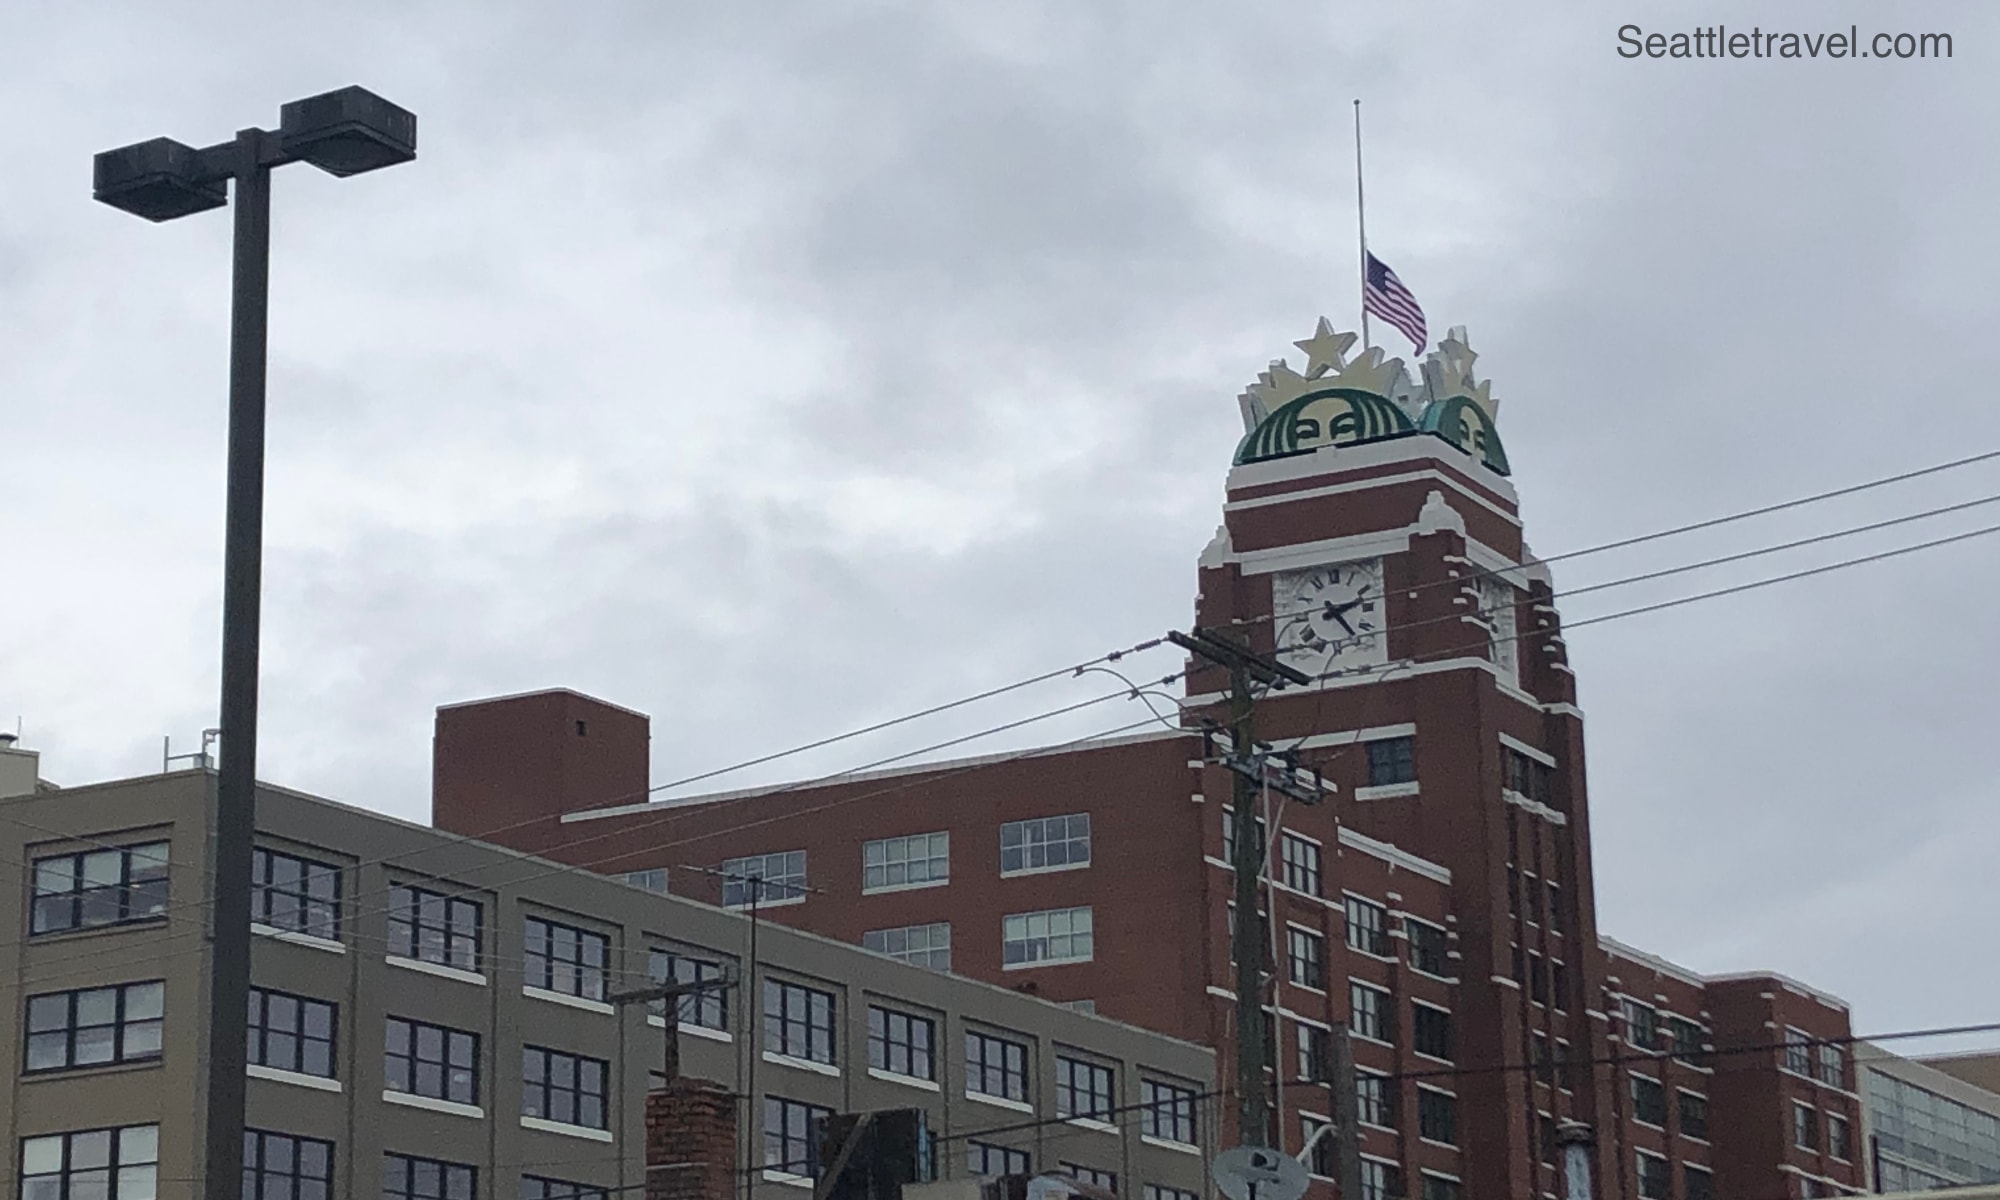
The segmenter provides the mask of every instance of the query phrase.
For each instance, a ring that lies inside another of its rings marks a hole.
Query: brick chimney
[[[647,1167],[645,1200],[732,1200],[736,1193],[736,1097],[731,1090],[713,1081],[683,1077],[666,1082],[663,1090],[654,1090],[647,1095],[645,1158]]]

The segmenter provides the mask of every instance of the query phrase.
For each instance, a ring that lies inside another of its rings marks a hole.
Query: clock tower
[[[1615,1124],[1616,1071],[1600,1064],[1609,1045],[1594,911],[1582,727],[1548,572],[1529,552],[1493,397],[1462,329],[1454,329],[1413,373],[1375,347],[1350,358],[1355,338],[1322,322],[1303,342],[1303,371],[1276,360],[1239,399],[1246,430],[1229,475],[1223,523],[1200,559],[1197,625],[1234,634],[1309,676],[1312,682],[1258,696],[1256,736],[1318,767],[1337,790],[1315,810],[1285,812],[1280,823],[1342,846],[1359,834],[1449,870],[1448,968],[1456,985],[1449,1051],[1425,1086],[1401,1088],[1410,1136],[1451,1098],[1455,1144],[1469,1148],[1463,1194],[1492,1197],[1561,1194],[1553,1131],[1571,1120],[1604,1131]],[[1226,673],[1192,662],[1188,697],[1194,716],[1227,722]],[[1357,1035],[1355,1063],[1425,1083],[1425,1067]],[[1326,1017],[1358,1031],[1367,1024],[1358,982],[1326,988]],[[1619,1195],[1617,1164],[1601,1150],[1599,1195]],[[1283,889],[1272,889],[1270,922],[1281,931],[1294,919]],[[1335,854],[1327,894],[1340,896],[1345,854]]]

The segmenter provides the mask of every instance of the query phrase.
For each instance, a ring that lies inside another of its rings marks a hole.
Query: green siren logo
[[[1468,345],[1463,327],[1454,328],[1421,365],[1421,384],[1411,384],[1401,359],[1385,359],[1383,350],[1372,346],[1350,362],[1345,356],[1356,340],[1354,333],[1336,333],[1323,316],[1312,338],[1293,343],[1307,355],[1304,375],[1277,359],[1239,399],[1247,431],[1233,460],[1239,465],[1310,452],[1322,447],[1350,445],[1424,434],[1439,437],[1502,476],[1510,472],[1495,420],[1499,403],[1490,396],[1490,381],[1476,379],[1472,368],[1477,356]]]

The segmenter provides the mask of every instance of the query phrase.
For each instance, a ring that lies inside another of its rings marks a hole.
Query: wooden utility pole
[[[1332,1115],[1335,1123],[1338,1181],[1341,1197],[1360,1197],[1361,1191],[1357,1078],[1353,1058],[1350,1027],[1343,1022],[1334,1029],[1332,1037]]]
[[[1231,681],[1230,767],[1234,777],[1231,825],[1235,912],[1232,946],[1236,971],[1236,1049],[1239,1144],[1266,1148],[1273,1145],[1269,1101],[1267,1024],[1263,1004],[1266,940],[1257,885],[1267,851],[1257,826],[1258,783],[1267,773],[1255,756],[1253,682],[1270,687],[1310,683],[1309,677],[1224,635],[1197,630],[1188,634],[1170,632],[1167,638],[1196,656],[1229,670]]]
[[[678,1002],[682,996],[735,987],[735,980],[727,978],[716,978],[692,982],[668,981],[654,986],[612,993],[606,999],[615,1006],[664,1000],[665,1035],[664,1039],[663,1070],[665,1083],[670,1085],[680,1077],[679,1037],[680,1033]]]

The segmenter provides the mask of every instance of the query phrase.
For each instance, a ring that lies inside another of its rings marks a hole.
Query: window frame
[[[968,1095],[975,1095],[1025,1104],[1030,1102],[1029,1073],[1029,1043],[975,1029],[966,1029],[965,1034],[965,1087]],[[987,1090],[985,1085],[997,1071],[1004,1090],[998,1092]],[[997,1046],[1001,1062],[997,1066],[991,1061],[989,1051]],[[1015,1094],[1011,1086],[1018,1081],[1019,1094]],[[975,1045],[979,1052],[975,1059]]]
[[[334,1002],[253,985],[250,990],[247,1030],[246,1056],[249,1063],[262,1068],[327,1079],[337,1078],[339,1066],[339,1005]],[[294,1027],[274,1029],[271,1023],[271,1003],[274,999],[288,1002],[296,1016]],[[279,1036],[290,1039],[293,1051],[288,1062],[272,1062],[272,1040],[274,1032]],[[310,1012],[324,1010],[326,1032],[324,1038],[311,1032]],[[323,1043],[325,1071],[314,1070],[309,1048]]]
[[[482,1076],[481,1065],[482,1036],[478,1033],[385,1013],[383,1063],[384,1091],[472,1107],[481,1107]],[[426,1058],[422,1053],[421,1037],[426,1030],[438,1033],[439,1059]],[[440,1095],[420,1089],[422,1074],[420,1067],[436,1066]],[[454,1046],[469,1046],[466,1065],[454,1063]],[[397,1059],[408,1063],[402,1074],[408,1085],[400,1088],[395,1085]],[[454,1075],[462,1072],[465,1076],[464,1098],[455,1093]],[[402,1037],[398,1037],[398,1026],[403,1027]]]
[[[1793,1148],[1815,1153],[1819,1153],[1819,1109],[1803,1101],[1793,1100]]]
[[[59,1196],[76,1195],[78,1175],[103,1176],[106,1200],[135,1200],[124,1194],[128,1186],[144,1193],[138,1200],[152,1200],[159,1192],[159,1125],[153,1122],[119,1126],[101,1126],[20,1137],[16,1194],[27,1196],[34,1181],[54,1178]],[[76,1167],[76,1140],[99,1135],[105,1138],[103,1166]],[[57,1169],[30,1171],[30,1157],[37,1144],[56,1143]],[[147,1142],[151,1143],[150,1157],[144,1157]],[[127,1134],[133,1144],[128,1157]]]
[[[1290,830],[1280,830],[1279,849],[1281,883],[1291,890],[1317,898],[1323,894],[1322,848],[1320,844]]]
[[[1642,1200],[1667,1200],[1671,1193],[1672,1185],[1672,1175],[1670,1162],[1667,1156],[1642,1149],[1636,1149],[1634,1183],[1637,1195]],[[1657,1165],[1658,1191],[1649,1191],[1648,1161]]]
[[[835,1115],[831,1107],[769,1094],[765,1094],[760,1131],[763,1152],[761,1166],[764,1173],[817,1180],[822,1172],[818,1153],[819,1130],[816,1126]],[[791,1157],[794,1148],[802,1151],[802,1158]],[[794,1131],[794,1116],[804,1129]],[[796,1166],[804,1166],[804,1171],[792,1170]]]
[[[1371,739],[1364,741],[1368,787],[1384,787],[1418,782],[1418,778],[1414,749],[1415,737],[1412,733],[1395,736]]]
[[[519,1187],[520,1200],[608,1200],[610,1193],[609,1189],[595,1185],[524,1173],[520,1176]]]
[[[1661,1079],[1638,1071],[1628,1071],[1628,1099],[1631,1105],[1633,1122],[1657,1130],[1665,1130],[1668,1120],[1667,1087]],[[1656,1115],[1657,1119],[1649,1119],[1648,1113]]]
[[[729,908],[749,908],[754,897],[758,906],[803,900],[807,894],[809,882],[808,850],[799,849],[747,855],[724,859],[719,868],[722,877],[722,906]],[[778,873],[772,872],[772,860],[779,860]]]
[[[1092,813],[1085,811],[1008,821],[1000,826],[1000,878],[1089,868],[1094,861]],[[1063,847],[1060,863],[1050,861],[1055,855],[1050,850],[1059,845]],[[1079,860],[1075,854],[1080,843],[1082,856]],[[1081,822],[1081,835],[1077,831],[1076,822]],[[1009,866],[1011,850],[1015,864]],[[1055,836],[1058,821],[1061,836]]]
[[[1071,1121],[1094,1121],[1107,1123],[1115,1119],[1117,1106],[1117,1070],[1112,1066],[1067,1054],[1057,1054],[1056,1059],[1055,1111],[1058,1117]],[[1101,1098],[1105,1103],[1084,1111],[1077,1111],[1075,1105],[1079,1093],[1094,1102]]]
[[[1386,905],[1351,892],[1343,892],[1343,907],[1344,942],[1350,950],[1379,960],[1393,961],[1389,933],[1389,910]],[[1365,920],[1357,921],[1357,910],[1364,915],[1372,914],[1375,922],[1371,925]]]
[[[1456,1094],[1447,1090],[1418,1083],[1418,1135],[1420,1140],[1454,1148],[1459,1146],[1457,1121]],[[1441,1122],[1443,1136],[1434,1136],[1433,1129]]]
[[[1444,980],[1451,980],[1455,978],[1450,969],[1449,932],[1447,928],[1405,913],[1403,923],[1408,945],[1408,961],[1411,969],[1429,977]],[[1428,964],[1431,956],[1427,953],[1420,955],[1420,943],[1433,942],[1435,947],[1435,970]]]
[[[1287,978],[1291,985],[1324,993],[1328,975],[1328,960],[1325,936],[1315,931],[1288,924],[1286,930]]]
[[[764,981],[763,1006],[763,1051],[795,1060],[838,1066],[838,1002],[835,994],[800,982],[766,977]]]
[[[950,882],[950,835],[948,831],[900,835],[863,842],[862,894],[867,895],[945,886]],[[912,878],[912,865],[924,863],[924,878]],[[923,843],[921,856],[910,853],[917,842]],[[903,877],[897,880],[889,879],[899,866]],[[896,850],[901,850],[901,858],[891,855]]]
[[[1349,1027],[1353,1036],[1381,1044],[1394,1045],[1394,1001],[1392,992],[1377,985],[1350,978],[1349,1001]],[[1357,1001],[1364,992],[1372,997],[1372,1003],[1365,1008]],[[1368,1018],[1366,1022],[1361,1019],[1365,1010]],[[1366,1032],[1370,1027],[1376,1032]]]
[[[339,1194],[334,1190],[335,1164],[335,1144],[330,1140],[286,1132],[246,1127],[242,1166],[246,1185],[245,1195],[282,1194],[301,1195],[303,1183],[310,1181],[320,1183],[325,1190],[320,1195],[328,1200]],[[266,1167],[267,1143],[273,1140],[289,1143],[288,1151],[283,1157],[290,1169]],[[304,1151],[310,1146],[321,1163],[320,1172],[307,1174]],[[268,1177],[289,1181],[290,1186],[281,1191],[264,1189]]]
[[[251,899],[252,925],[331,942],[342,941],[344,894],[343,867],[287,850],[262,845],[253,847]],[[274,882],[279,864],[295,864],[299,872],[295,887]],[[321,880],[330,880],[330,895],[315,895],[313,886]],[[291,914],[281,912],[278,901],[289,902],[293,907]],[[321,920],[314,921],[315,911],[321,914]]]
[[[522,1048],[521,1096],[522,1116],[584,1129],[609,1130],[609,1062],[588,1056],[547,1047],[524,1044]],[[587,1085],[588,1075],[596,1075],[596,1086],[593,1092]],[[572,1120],[556,1114],[563,1111],[565,1100]],[[595,1122],[591,1121],[591,1101],[595,1102],[594,1108]],[[559,1078],[559,1069],[568,1079]]]
[[[934,1018],[872,1002],[869,1006],[869,1065],[871,1069],[909,1079],[937,1082],[937,1052],[938,1023]]]
[[[993,1178],[1004,1175],[1027,1174],[1032,1171],[1032,1155],[1030,1150],[973,1139],[967,1139],[967,1173],[975,1178]],[[999,1157],[1001,1169],[997,1171],[986,1170],[994,1156]],[[976,1153],[981,1160],[976,1166],[972,1159]]]
[[[23,1004],[21,1034],[23,1076],[82,1070],[157,1061],[163,1059],[165,980],[145,980],[55,991],[28,996]],[[78,1061],[80,1034],[102,1030],[109,1031],[109,1057],[90,1061]],[[80,1021],[86,998],[110,992],[110,1021]],[[62,1042],[62,1062],[35,1066],[35,1046],[58,1034]],[[152,1015],[131,1016],[132,994],[136,989],[153,989],[158,1000]],[[150,1025],[152,1031],[153,1049],[126,1051],[130,1032]],[[37,1028],[37,1007],[46,1012],[56,1005],[48,1002],[61,1002],[62,1024]]]
[[[475,1165],[389,1151],[383,1154],[383,1200],[474,1200],[478,1196],[479,1168]],[[439,1187],[435,1195],[417,1191],[414,1180],[418,1170],[423,1167],[435,1168]],[[400,1166],[401,1188],[392,1189],[389,1180],[389,1171]],[[454,1188],[454,1183],[461,1179],[465,1182],[463,1188]]]
[[[419,884],[392,883],[388,916],[388,953],[391,957],[478,974],[483,974],[484,906],[479,900],[439,891]],[[465,908],[470,910],[471,923],[469,933],[458,919]],[[434,903],[440,911],[434,918],[425,915],[426,902]]]
[[[166,920],[171,894],[171,841],[164,838],[32,857],[29,866],[28,936],[41,937]],[[87,884],[86,863],[117,854],[118,881]],[[108,919],[86,920],[86,903],[91,897],[107,892],[115,895],[117,915]],[[60,925],[43,925],[44,901],[66,900],[68,922]],[[67,886],[60,889],[45,889],[59,862],[68,864]]]
[[[1143,1136],[1180,1146],[1199,1147],[1198,1089],[1162,1080],[1141,1076],[1141,1132]]]
[[[1411,1003],[1411,1046],[1412,1052],[1437,1061],[1449,1063],[1455,1062],[1456,1044],[1455,1038],[1456,1032],[1452,1011],[1441,1006],[1413,999]],[[1441,1028],[1443,1033],[1442,1054],[1432,1049],[1425,1049],[1420,1043],[1428,1040],[1425,1031],[1425,1016],[1433,1028]]]
[[[1708,1097],[1703,1093],[1684,1088],[1676,1088],[1676,1107],[1677,1128],[1681,1136],[1706,1144],[1710,1141],[1708,1120],[1709,1110]]]
[[[1002,925],[1002,970],[1089,962],[1094,961],[1094,909],[1090,904],[1070,907],[1004,914]],[[1058,916],[1067,920],[1068,928],[1059,934],[1054,928]],[[1070,952],[1059,956],[1053,950],[1060,939]],[[1042,922],[1040,935],[1034,931],[1037,918]],[[1077,929],[1079,913],[1084,927]],[[1043,950],[1039,956],[1034,952],[1038,946]],[[1083,947],[1080,953],[1076,949],[1080,941]],[[1018,936],[1015,922],[1020,922]],[[1017,957],[1016,946],[1021,948]]]
[[[947,920],[864,931],[861,944],[863,949],[906,964],[934,971],[947,972],[951,971],[951,922]],[[900,950],[891,947],[890,942],[894,935],[901,935],[905,947]],[[928,944],[920,949],[911,943],[920,931]],[[937,941],[942,930],[942,942]],[[871,945],[871,939],[879,943]]]
[[[648,946],[647,978],[662,985],[670,980],[685,983],[699,983],[727,977],[727,964],[723,959],[700,957],[673,947]],[[712,988],[704,991],[683,994],[677,1001],[677,1023],[680,1028],[697,1028],[724,1034],[730,1033],[727,988]],[[659,1000],[648,1003],[648,1016],[665,1020],[665,1001]]]
[[[523,916],[522,977],[526,988],[603,1003],[606,999],[611,958],[611,938],[605,933],[530,913]],[[566,940],[574,949],[574,956],[558,955]],[[597,947],[597,963],[589,962],[591,946]],[[574,986],[558,986],[565,983],[564,974]]]
[[[1355,1105],[1356,1119],[1359,1123],[1391,1131],[1397,1131],[1399,1127],[1398,1089],[1388,1073],[1356,1067],[1356,1101]],[[1385,1120],[1370,1120],[1371,1114],[1382,1116]]]

